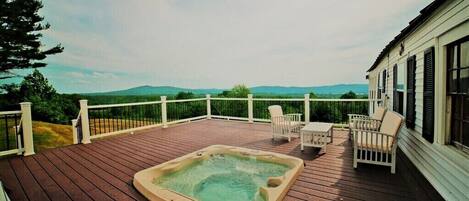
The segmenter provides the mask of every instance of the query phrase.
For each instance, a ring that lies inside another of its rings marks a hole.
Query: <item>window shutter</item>
[[[386,77],[387,75],[386,70],[387,69],[383,70],[382,75],[382,80],[383,86],[382,84],[383,88],[383,93],[386,93],[386,83],[387,85],[386,80],[387,80]]]
[[[433,47],[425,51],[424,56],[424,76],[423,99],[423,130],[422,134],[424,138],[430,142],[433,142],[434,136],[434,85],[435,81],[434,79],[435,75],[434,49]]]
[[[416,116],[415,107],[415,80],[416,60],[415,55],[414,55],[407,60],[407,91],[406,112],[406,126],[409,128],[413,129],[415,126],[415,114]]]
[[[397,63],[393,68],[393,111],[398,111],[398,95],[397,90],[398,86],[397,85],[398,74]]]

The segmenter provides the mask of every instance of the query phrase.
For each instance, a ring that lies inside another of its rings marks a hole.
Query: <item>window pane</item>
[[[457,88],[457,83],[458,79],[457,78],[457,74],[458,70],[452,70],[448,72],[448,92],[452,93],[450,92],[456,93],[458,91]]]
[[[452,121],[457,120],[458,120],[458,121],[462,119],[460,119],[462,106],[461,103],[461,98],[457,96],[452,97],[453,101],[452,102],[452,119],[453,117]]]
[[[398,92],[397,95],[398,93],[399,104],[398,113],[402,114],[403,116],[404,101],[404,92]]]
[[[448,47],[448,56],[447,54],[448,62],[448,69],[457,68],[457,47],[456,45],[454,46]]]
[[[447,68],[448,70],[452,69],[453,65],[452,66],[453,62],[454,48],[452,46],[448,46],[447,51]]]
[[[397,69],[398,67],[398,72],[397,85],[397,89],[404,90],[404,77],[405,75],[403,66],[398,66]]]
[[[469,67],[469,41],[465,41],[467,42],[462,43],[460,49],[461,47],[461,56],[460,61],[461,67]]]
[[[455,141],[460,142],[460,131],[459,127],[460,127],[459,121],[452,121],[451,137],[452,141]]]
[[[469,94],[469,69],[467,68],[465,69],[461,69],[460,72],[460,88],[459,92],[462,93]]]
[[[383,85],[383,83],[382,80],[383,82],[382,77],[382,73],[379,73],[378,76],[378,89],[381,89]]]
[[[464,105],[463,118],[465,121],[469,121],[469,97],[465,97],[464,100]],[[469,130],[465,130],[468,132],[469,132]]]

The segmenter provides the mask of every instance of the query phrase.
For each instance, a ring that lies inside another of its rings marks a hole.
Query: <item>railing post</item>
[[[72,125],[73,144],[78,144],[78,134],[76,126],[77,124],[77,119],[73,119],[72,121],[71,119]]]
[[[211,119],[211,105],[210,94],[208,94],[206,95],[207,103],[207,119]]]
[[[310,121],[310,94],[305,94],[304,97],[304,116],[305,124],[308,124]]]
[[[161,96],[161,106],[162,122],[163,128],[167,128],[168,127],[167,122],[167,101],[166,103],[167,97],[165,96]]]
[[[253,123],[253,94],[248,94],[248,121],[249,123]]]
[[[24,156],[34,155],[35,154],[34,149],[33,137],[32,126],[31,103],[29,102],[24,102],[20,103],[22,115],[22,128],[23,132],[24,148]]]
[[[79,101],[80,105],[80,113],[81,123],[82,131],[81,129],[82,135],[82,143],[85,144],[91,143],[90,138],[90,129],[89,125],[88,108],[88,100],[81,100]]]

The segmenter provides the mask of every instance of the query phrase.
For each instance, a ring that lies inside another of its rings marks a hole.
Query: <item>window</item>
[[[432,47],[425,51],[424,56],[424,71],[423,101],[423,123],[422,134],[424,138],[430,142],[433,142],[434,138],[434,95],[435,97],[434,88],[434,80],[435,74],[434,76],[435,71],[434,62],[434,48]]]
[[[409,128],[413,129],[415,126],[416,111],[415,110],[415,85],[416,63],[416,59],[415,55],[407,59],[407,78],[406,109],[406,126]]]
[[[393,110],[398,113],[403,114],[403,109],[404,103],[403,105],[404,91],[404,82],[403,75],[404,77],[403,69],[402,67],[398,67],[397,63],[393,68]]]
[[[396,65],[397,69],[397,90],[401,92],[404,92],[404,84],[405,84],[404,82],[405,70],[403,66],[400,66],[400,67]]]
[[[451,143],[462,149],[469,150],[469,77],[469,36],[466,37],[447,46],[447,96],[449,96],[451,100]]]

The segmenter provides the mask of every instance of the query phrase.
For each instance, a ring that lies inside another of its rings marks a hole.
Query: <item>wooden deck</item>
[[[165,129],[159,128],[143,131],[137,134],[117,137],[101,140],[85,145],[76,145],[45,151],[29,157],[14,157],[0,160],[0,178],[13,200],[146,200],[135,189],[132,185],[132,178],[137,171],[150,167],[213,144],[224,144],[277,152],[296,156],[304,159],[307,165],[284,200],[413,200],[417,198],[414,188],[410,188],[397,169],[397,175],[391,175],[388,167],[384,167],[359,164],[357,171],[352,168],[352,148],[345,131],[336,130],[333,144],[328,145],[326,154],[318,156],[313,148],[306,148],[304,153],[300,152],[299,140],[296,139],[289,143],[285,141],[271,142],[270,128],[268,124],[250,124],[241,122],[217,120],[206,120],[175,126]]]

